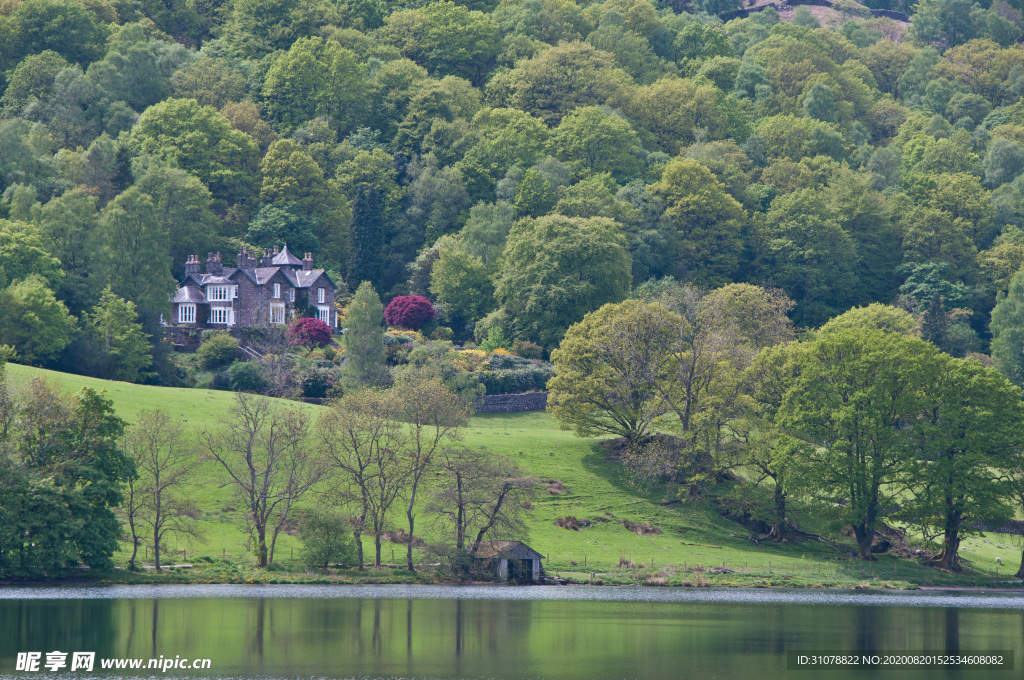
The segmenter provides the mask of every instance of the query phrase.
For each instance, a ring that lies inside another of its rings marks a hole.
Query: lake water
[[[73,588],[0,588],[0,677],[239,677],[396,678],[620,680],[827,678],[1018,678],[1024,665],[1024,596],[1020,593],[881,593],[818,591],[730,590],[591,587],[413,586],[214,586],[124,586]],[[789,650],[920,652],[1014,652],[1016,670],[938,669],[867,669],[787,670]],[[96,652],[96,671],[15,673],[17,652],[56,652]],[[205,671],[101,671],[101,658],[160,658],[210,658],[211,668]]]

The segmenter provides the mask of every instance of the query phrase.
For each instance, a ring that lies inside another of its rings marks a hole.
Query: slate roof
[[[276,266],[295,266],[302,267],[304,262],[289,252],[286,243],[280,253],[279,253],[272,258],[272,264]]]
[[[284,269],[283,273],[296,288],[308,288],[319,279],[320,276],[324,274],[324,270],[296,270]]]
[[[206,303],[207,301],[204,292],[199,288],[191,286],[185,286],[178,289],[171,301],[173,303]]]
[[[542,559],[545,557],[520,541],[483,541],[480,545],[476,553],[476,557],[482,559]]]

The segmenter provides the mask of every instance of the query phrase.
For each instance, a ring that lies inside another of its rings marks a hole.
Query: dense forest
[[[243,244],[254,250],[286,242],[294,253],[308,251],[341,282],[370,282],[385,302],[400,294],[426,295],[456,341],[479,341],[491,335],[538,344],[546,355],[584,314],[669,278],[707,288],[740,281],[780,288],[796,303],[789,314],[798,327],[813,327],[854,306],[881,301],[936,320],[934,342],[956,356],[989,350],[991,311],[1024,259],[1024,50],[1016,42],[1024,26],[1020,9],[1000,1],[986,7],[960,0],[927,0],[915,6],[911,24],[871,16],[870,8],[844,0],[822,13],[799,7],[787,22],[772,8],[724,22],[719,17],[739,4],[709,0],[684,7],[641,0],[504,0],[500,2],[260,1],[11,0],[0,5],[0,213],[0,343],[14,346],[23,361],[113,377],[111,329],[137,319],[144,330],[123,343],[150,342],[153,370],[129,372],[131,377],[170,384],[180,381],[156,326],[189,254],[222,251],[229,262]],[[876,4],[909,12],[905,2]]]
[[[550,389],[549,413],[582,436],[614,435],[632,484],[675,483],[678,497],[700,498],[725,480],[755,482],[720,500],[729,517],[762,524],[776,540],[799,531],[792,514],[822,503],[852,531],[861,557],[870,558],[887,521],[902,521],[942,546],[936,562],[955,570],[962,536],[1012,519],[1022,498],[1020,385],[1024,384],[1024,86],[1023,6],[947,0],[851,2],[781,9],[732,1],[564,0],[383,1],[379,0],[0,0],[0,358],[108,378],[168,385],[199,385],[282,396],[341,397],[342,428],[372,417],[399,432],[424,384],[437,388],[437,404],[468,410],[479,394]],[[207,332],[196,354],[174,354],[159,324],[193,254],[254,252],[286,243],[330,272],[346,332],[340,349],[314,318],[263,333],[259,361],[237,361],[240,338]],[[60,422],[96,425],[60,429],[29,418],[53,399],[36,386],[36,397],[0,398],[20,452],[41,451],[42,431],[67,432],[61,455],[19,453],[27,470],[97,450],[108,491],[88,502],[106,536],[80,554],[108,561],[119,485],[134,473],[116,441],[124,427],[103,398],[87,391],[60,407]],[[411,537],[418,476],[435,469],[417,443],[407,510]],[[225,443],[210,442],[209,455],[230,470]],[[374,520],[378,565],[385,512]]]

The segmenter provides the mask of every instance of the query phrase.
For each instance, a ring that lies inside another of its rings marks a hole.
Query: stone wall
[[[547,403],[548,392],[529,392],[523,393],[487,395],[477,400],[474,410],[479,413],[503,413],[545,410]]]

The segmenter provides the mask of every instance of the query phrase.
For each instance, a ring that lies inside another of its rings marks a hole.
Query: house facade
[[[235,267],[224,267],[219,253],[208,255],[205,273],[201,272],[201,264],[197,256],[191,256],[185,266],[185,275],[171,301],[173,308],[168,325],[186,328],[219,329],[287,324],[307,309],[333,329],[338,327],[337,312],[334,305],[335,284],[323,269],[313,269],[312,253],[307,253],[301,260],[288,251],[287,244],[281,249],[274,247],[257,260],[244,246],[238,253]]]

